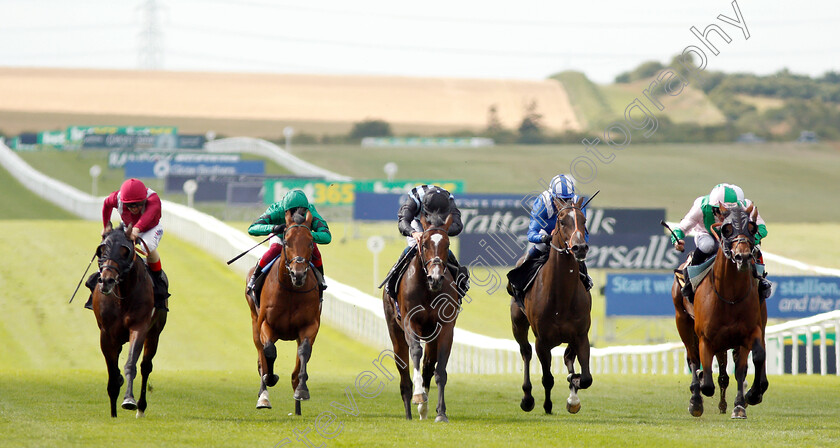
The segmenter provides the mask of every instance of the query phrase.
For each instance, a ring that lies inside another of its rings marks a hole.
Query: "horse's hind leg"
[[[119,345],[113,343],[104,331],[100,333],[100,344],[101,350],[105,358],[108,375],[107,391],[109,396],[111,417],[117,418],[117,410],[116,403],[119,392],[124,380],[120,372],[118,365],[118,359],[121,349]]]
[[[554,378],[551,372],[551,348],[545,344],[538,338],[536,339],[535,344],[536,353],[542,368],[542,382],[545,392],[544,411],[545,409],[546,414],[551,414],[553,405],[550,397],[554,382]]]
[[[148,327],[143,329],[137,329],[131,330],[129,340],[129,350],[125,366],[124,367],[125,378],[127,385],[122,408],[128,410],[137,410],[137,404],[133,395],[133,383],[136,376],[137,366],[137,362],[140,356],[142,348],[145,342],[146,335],[148,331]]]
[[[409,351],[403,330],[399,328],[395,322],[393,314],[390,317],[386,308],[386,318],[390,336],[396,357],[394,362],[400,375],[400,393],[403,400],[405,411],[405,416],[407,420],[411,420],[411,390],[412,386],[407,363]],[[397,359],[404,363],[396,362]]]
[[[511,316],[513,336],[519,345],[520,349],[520,353],[524,364],[524,379],[522,387],[524,395],[520,403],[520,407],[523,411],[528,412],[532,411],[535,405],[535,401],[532,395],[532,386],[530,378],[530,366],[532,355],[532,347],[528,339],[528,333],[530,326],[526,316],[515,302],[511,301]]]
[[[153,364],[152,360],[156,353],[158,346],[160,333],[158,332],[157,333],[148,335],[145,340],[143,352],[143,359],[141,363],[141,393],[140,398],[137,404],[137,411],[136,418],[143,418],[147,407],[147,402],[146,395],[149,376],[153,369]]]
[[[727,358],[727,353],[725,350],[714,355],[718,361],[719,367],[718,383],[720,388],[720,399],[718,407],[721,414],[726,413],[727,405],[725,394],[728,387],[730,378],[727,372],[728,359]]]

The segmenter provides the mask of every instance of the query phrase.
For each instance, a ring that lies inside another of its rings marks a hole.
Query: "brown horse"
[[[280,378],[274,372],[274,365],[277,355],[275,344],[277,340],[296,341],[298,346],[296,364],[291,376],[291,383],[294,393],[296,415],[301,415],[301,401],[310,399],[307,383],[308,376],[307,367],[320,325],[321,302],[319,296],[318,283],[311,267],[310,261],[314,245],[311,230],[312,214],[304,208],[286,211],[285,244],[281,255],[270,269],[261,293],[259,310],[246,293],[246,299],[251,310],[253,338],[258,354],[258,372],[261,377],[257,409],[271,408],[267,388],[275,385]]]
[[[142,259],[138,256],[129,237],[132,227],[112,229],[110,223],[96,252],[99,259],[100,280],[93,292],[93,309],[100,332],[100,346],[106,361],[108,373],[108,384],[107,389],[110,400],[111,417],[117,417],[116,400],[123,382],[127,383],[122,409],[137,410],[137,417],[143,417],[147,406],[146,395],[148,379],[153,367],[152,360],[157,350],[159,338],[167,319],[167,311],[154,308],[153,282]],[[142,382],[140,400],[136,403],[133,394],[133,384],[136,374],[136,364],[143,349],[141,368]],[[129,352],[124,369],[125,379],[119,374],[118,359],[123,345],[129,341]]]
[[[569,373],[567,379],[571,392],[567,402],[567,412],[578,413],[581,405],[576,391],[587,388],[593,383],[589,367],[590,349],[588,334],[590,326],[591,296],[580,280],[578,260],[584,260],[589,247],[585,240],[585,217],[581,209],[583,198],[571,205],[564,205],[555,199],[555,206],[558,211],[556,224],[552,234],[550,256],[524,298],[524,310],[512,299],[511,304],[511,318],[514,337],[519,344],[524,364],[524,382],[522,388],[525,394],[519,406],[528,413],[534,408],[534,399],[531,394],[530,367],[532,349],[528,339],[528,328],[533,330],[535,337],[535,349],[543,370],[542,383],[545,389],[544,410],[550,414],[552,410],[551,391],[554,384],[554,378],[551,372],[551,349],[563,343],[568,344],[564,354],[564,361]],[[574,363],[576,356],[581,368],[581,374],[574,373]]]
[[[753,273],[757,210],[752,205],[746,210],[739,206],[727,209],[721,205],[722,222],[713,224],[712,234],[720,241],[717,255],[710,272],[697,287],[693,305],[683,298],[676,279],[672,291],[676,313],[677,327],[686,348],[688,366],[692,373],[691,392],[689,411],[693,416],[701,416],[703,411],[702,395],[713,396],[715,387],[712,378],[712,360],[716,355],[720,365],[721,400],[718,408],[725,413],[724,384],[721,377],[726,375],[725,351],[732,348],[735,365],[735,377],[738,390],[731,418],[746,418],[746,406],[760,404],[768,387],[765,366],[766,357],[764,335],[767,318],[766,304],[759,300],[757,281]],[[744,385],[747,373],[747,363],[751,350],[756,374],[750,390],[744,395]],[[721,237],[713,230],[720,226]]]
[[[396,357],[395,361],[401,377],[400,390],[404,402],[406,419],[412,419],[411,404],[417,404],[420,420],[426,419],[428,412],[428,394],[433,373],[438,389],[438,397],[436,422],[448,422],[445,400],[445,388],[447,381],[446,368],[452,346],[455,323],[460,307],[456,285],[446,265],[449,252],[448,230],[453,221],[450,214],[444,222],[440,216],[420,217],[424,231],[418,246],[418,253],[411,261],[399,284],[396,301],[386,292],[382,294],[386,321]],[[405,361],[410,356],[414,366],[412,391],[412,379]],[[425,343],[425,356],[421,343]]]

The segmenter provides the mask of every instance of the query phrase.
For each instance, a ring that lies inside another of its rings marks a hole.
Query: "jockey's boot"
[[[579,261],[579,271],[580,277],[582,282],[585,287],[586,291],[589,291],[594,285],[592,278],[588,274],[588,270],[584,261]]]
[[[246,293],[252,300],[257,310],[259,309],[259,299],[262,287],[264,283],[265,276],[263,271],[258,262],[252,274],[249,279],[246,285]]]
[[[464,297],[470,286],[469,277],[469,269],[465,266],[461,266],[452,251],[450,250],[448,255],[447,266],[450,270],[452,275],[455,280],[455,284],[459,297]]]
[[[313,272],[315,273],[318,284],[319,292],[319,298],[322,299],[323,297],[323,291],[328,288],[325,282],[323,265],[320,266],[314,266],[315,270]]]
[[[100,272],[95,272],[90,275],[88,279],[85,283],[85,285],[91,292],[87,301],[83,307],[88,309],[93,310],[92,301],[92,293],[96,287],[100,276]]]
[[[169,284],[167,276],[163,270],[157,271],[149,271],[153,282],[154,300],[155,308],[168,311],[168,298],[171,296],[168,291]]]
[[[683,270],[683,276],[685,280],[684,286],[681,290],[682,295],[689,300],[689,302],[693,304],[694,296],[694,291],[690,280],[688,268],[690,266],[696,266],[701,264],[709,258],[710,254],[706,254],[698,248],[695,249],[690,256],[690,261]]]

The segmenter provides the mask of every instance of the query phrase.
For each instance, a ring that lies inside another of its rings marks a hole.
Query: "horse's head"
[[[108,295],[112,294],[115,288],[125,277],[133,267],[135,256],[134,244],[128,239],[134,225],[130,225],[124,229],[120,227],[114,230],[109,223],[105,230],[103,239],[96,251],[99,261],[100,281],[101,285],[100,289],[103,294]]]
[[[426,275],[429,289],[436,294],[442,289],[447,268],[446,263],[448,259],[449,249],[449,243],[448,230],[452,223],[453,219],[451,214],[447,215],[445,220],[439,215],[423,215],[420,220],[424,230],[423,234],[420,239],[419,248],[420,260],[423,264],[423,268]]]
[[[555,227],[552,233],[552,248],[560,252],[571,252],[577,260],[584,261],[588,252],[589,247],[585,239],[585,226],[586,218],[582,210],[583,198],[581,197],[575,202],[565,202],[555,198],[554,203],[557,213],[557,219]]]
[[[311,225],[313,217],[312,213],[307,209],[299,206],[298,208],[287,210],[285,216],[286,220],[285,243],[285,266],[290,276],[293,287],[299,288],[304,285],[308,272],[313,251],[314,244],[311,232]]]
[[[756,208],[752,205],[745,209],[739,205],[728,209],[721,205],[720,210],[723,220],[720,224],[716,223],[712,227],[720,227],[721,238],[720,243],[725,257],[736,264],[739,271],[746,270],[749,261],[754,261],[755,236],[758,231],[758,227],[755,221],[758,213]]]

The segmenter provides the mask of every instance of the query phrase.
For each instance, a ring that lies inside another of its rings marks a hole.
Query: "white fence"
[[[352,337],[381,349],[390,348],[391,344],[385,324],[381,300],[329,278],[330,288],[326,291],[322,316],[325,321]],[[179,204],[164,201],[163,219],[166,230],[212,254],[221,261],[225,261],[254,245],[254,240],[245,234],[210,216]],[[455,373],[495,374],[520,372],[522,368],[518,345],[515,341],[488,337],[457,328],[448,371]],[[678,342],[657,345],[593,348],[591,366],[594,373],[680,373],[686,371],[683,346]],[[25,186],[43,198],[85,219],[100,220],[102,198],[94,197],[46,176],[32,168],[7,147],[0,142],[0,163]],[[814,333],[819,333],[822,341],[820,374],[826,374],[826,329],[833,328],[836,335],[840,324],[840,310],[830,313],[767,328],[768,352],[768,374],[782,374],[784,338],[803,334],[812,341]],[[231,266],[243,274],[266,249],[260,246]],[[558,347],[552,351],[552,371],[558,374],[563,370],[562,349]],[[244,145],[231,144],[224,151],[244,150]],[[807,344],[808,358],[813,359],[813,344]],[[537,363],[535,355],[531,367],[538,373]],[[835,344],[834,349],[836,355],[839,347]],[[799,347],[794,344],[795,354]],[[257,143],[256,148],[265,147]]]

